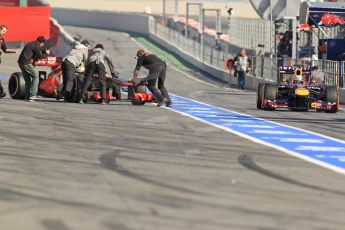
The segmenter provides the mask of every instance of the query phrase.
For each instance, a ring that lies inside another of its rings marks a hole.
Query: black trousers
[[[64,95],[66,101],[71,101],[73,100],[72,96],[74,96],[71,94],[73,87],[76,75],[76,70],[75,66],[71,62],[66,59],[62,62],[63,86],[62,91]]]
[[[166,77],[166,72],[167,68],[166,63],[159,63],[152,65],[150,69],[149,68],[149,73],[148,77],[142,79],[141,82],[147,81],[147,86],[154,96],[158,101],[162,101],[164,97],[165,98],[166,98],[168,103],[172,102],[171,101],[170,97],[167,90],[164,85]],[[157,79],[158,81],[158,90],[156,87]]]
[[[92,62],[87,65],[85,78],[84,80],[84,84],[83,88],[81,92],[81,98],[84,99],[85,99],[85,95],[89,86],[90,86],[91,80],[94,74],[97,72],[100,85],[100,90],[102,98],[102,100],[106,100],[106,69],[103,63],[101,63],[101,62],[97,64],[95,60],[94,62]]]

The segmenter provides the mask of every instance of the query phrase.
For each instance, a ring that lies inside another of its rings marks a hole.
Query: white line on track
[[[307,156],[294,151],[289,150],[281,146],[269,143],[243,133],[239,132],[227,127],[220,125],[218,125],[208,121],[194,116],[180,111],[175,110],[172,108],[162,107],[168,110],[178,113],[182,115],[193,119],[209,125],[226,131],[232,133],[241,137],[252,141],[256,143],[276,149],[287,154],[306,161],[320,166],[341,174],[345,176],[345,170],[342,168],[334,166]],[[330,137],[325,135],[302,129],[271,121],[259,118],[256,118],[252,116],[218,107],[201,102],[191,99],[175,95],[178,97],[208,106],[228,112],[235,113],[243,115],[274,124],[298,130],[315,135],[336,141],[341,143],[345,143],[345,141]]]

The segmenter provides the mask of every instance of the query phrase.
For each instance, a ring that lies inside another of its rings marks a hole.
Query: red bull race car
[[[323,111],[327,113],[336,113],[339,109],[339,96],[337,87],[317,84],[316,82],[311,81],[311,71],[310,67],[296,67],[284,66],[279,68],[279,84],[271,83],[261,83],[258,85],[257,96],[257,109],[272,110],[282,108],[289,109],[293,111],[308,111],[310,110]]]
[[[51,70],[45,70],[39,71],[39,88],[38,95],[43,97],[60,99],[60,92],[62,88],[63,82],[61,65],[62,61],[62,58],[56,57],[47,57],[47,58],[34,62],[35,66],[46,67],[51,68]],[[143,105],[147,102],[153,102],[153,94],[147,93],[145,85],[140,85],[135,87],[133,82],[120,78],[114,78],[108,75],[106,78],[107,88],[107,94],[106,96],[109,101],[121,100],[121,88],[128,92],[128,99],[134,105]],[[25,87],[25,81],[21,72],[15,72],[10,76],[9,81],[8,88],[11,98],[16,99],[24,99]],[[101,101],[101,95],[99,89],[98,76],[94,75],[88,90],[86,100],[98,102]],[[76,102],[78,99],[77,97],[83,83],[83,75],[77,74],[72,93]]]

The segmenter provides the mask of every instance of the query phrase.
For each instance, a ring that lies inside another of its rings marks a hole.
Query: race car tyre
[[[264,91],[264,99],[272,101],[276,100],[277,96],[277,86],[274,84],[265,84]]]
[[[326,86],[325,91],[325,98],[327,102],[336,103],[338,102],[338,91],[336,87],[334,86]]]
[[[116,100],[120,100],[122,99],[121,88],[122,87],[116,86],[111,90],[113,90],[112,95],[112,96],[116,98]]]
[[[325,91],[325,97],[326,101],[331,103],[335,103],[337,104],[333,105],[331,109],[325,110],[326,113],[334,113],[338,112],[338,107],[337,105],[339,101],[339,99],[337,87],[333,86],[326,86]]]
[[[266,83],[259,83],[257,91],[257,109],[262,109],[262,102],[264,94],[265,84]]]
[[[140,106],[145,104],[147,102],[143,101],[136,101],[132,100],[132,105]]]
[[[8,90],[11,98],[16,99],[24,99],[25,97],[25,81],[23,76],[21,72],[15,72],[10,76],[8,84]]]
[[[338,111],[338,109],[336,105],[335,105],[331,108],[333,109],[325,110],[326,113],[337,113]]]

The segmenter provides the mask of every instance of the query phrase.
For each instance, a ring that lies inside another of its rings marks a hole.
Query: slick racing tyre
[[[277,86],[273,84],[265,84],[263,94],[264,95],[263,98],[267,101],[275,101],[277,97]],[[266,107],[262,109],[269,110],[275,110],[275,108],[272,108]]]
[[[338,108],[339,98],[337,87],[333,86],[326,86],[325,91],[325,100],[330,103],[335,103],[335,105],[333,105],[331,109],[325,110],[326,113],[334,113],[338,112]]]
[[[327,102],[336,103],[338,102],[338,91],[336,87],[334,86],[326,86],[325,91],[325,98]]]
[[[262,101],[264,98],[265,83],[259,83],[257,91],[257,109],[262,109]]]
[[[23,76],[21,72],[15,72],[10,76],[8,84],[8,90],[11,98],[16,99],[24,99],[25,97],[25,81]]]
[[[112,91],[112,96],[116,98],[116,100],[121,100],[122,98],[122,96],[121,91],[122,91],[120,86],[113,86]]]
[[[277,96],[277,86],[274,84],[265,84],[264,91],[264,99],[272,101],[276,100]]]

